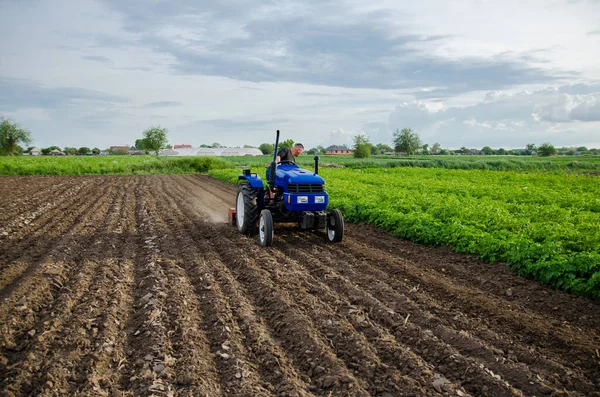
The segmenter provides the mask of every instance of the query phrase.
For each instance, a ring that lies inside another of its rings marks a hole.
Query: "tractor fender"
[[[258,175],[254,174],[250,175],[240,175],[238,176],[238,180],[244,180],[248,181],[253,188],[257,190],[262,189],[264,188],[262,180]]]
[[[264,186],[262,181],[260,177],[256,174],[243,174],[238,176],[238,180],[244,180],[248,182],[251,186],[257,193],[257,201],[258,207],[261,211],[265,207],[264,194]]]

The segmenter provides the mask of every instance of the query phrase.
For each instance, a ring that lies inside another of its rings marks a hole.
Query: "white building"
[[[263,156],[262,152],[256,148],[185,148],[181,149],[166,149],[159,152],[160,155],[171,156]]]

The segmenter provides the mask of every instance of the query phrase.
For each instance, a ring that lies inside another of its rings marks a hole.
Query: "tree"
[[[500,155],[504,155],[506,154],[506,150],[504,148],[500,148],[497,150],[497,154]]]
[[[429,153],[429,145],[427,144],[423,144],[421,148],[422,150],[422,154],[424,155],[428,155]]]
[[[450,154],[449,150],[445,149],[441,149],[439,152],[440,155],[448,155]]]
[[[370,143],[368,138],[363,135],[356,135],[354,138],[353,156],[356,158],[367,158],[371,156],[371,150],[372,144]]]
[[[280,142],[279,145],[278,150],[280,150],[284,148],[292,148],[294,145],[294,140],[291,139],[287,139],[287,140]]]
[[[386,144],[380,143],[376,145],[376,146],[378,154],[384,154],[388,152],[392,152],[394,151],[393,148]]]
[[[274,145],[269,143],[262,143],[258,148],[260,149],[264,156],[265,155],[272,155],[274,150]]]
[[[135,143],[134,145],[137,150],[147,150],[146,146],[146,142],[145,139],[136,139]]]
[[[327,154],[327,149],[321,145],[319,145],[315,148],[317,149],[317,154],[319,154],[323,155]]]
[[[527,155],[532,155],[533,153],[536,149],[536,145],[532,143],[530,143],[526,145],[526,149],[524,154]]]
[[[209,147],[214,148],[223,148],[224,146],[217,142],[214,143]]]
[[[168,142],[167,137],[167,129],[163,127],[157,126],[146,129],[143,133],[146,146],[146,150],[153,151],[157,157],[160,150],[165,148]]]
[[[488,146],[484,146],[481,150],[481,152],[485,155],[490,155],[494,154],[494,150],[490,147]]]
[[[88,155],[90,152],[91,151],[89,147],[80,147],[77,151],[78,154],[81,155]]]
[[[96,147],[92,149],[92,154],[95,155],[99,155],[101,151],[99,148]]]
[[[432,155],[436,155],[440,154],[441,148],[441,146],[438,142],[434,143],[430,150],[430,152]]]
[[[557,154],[557,151],[554,146],[549,143],[543,143],[538,149],[537,147],[537,152],[539,156],[553,156]]]
[[[57,146],[49,146],[51,147],[41,149],[41,153],[44,155],[49,155],[52,151],[53,150],[59,150],[61,149]]]
[[[23,128],[18,124],[5,119],[0,122],[0,153],[12,156],[16,153],[19,143],[28,144],[32,143],[31,133]],[[22,154],[22,147],[21,152]]]
[[[414,154],[421,145],[420,139],[417,133],[416,133],[410,128],[403,128],[402,130],[396,129],[393,135],[393,140],[396,152],[405,152],[409,155]]]
[[[66,155],[76,155],[78,151],[77,150],[76,148],[72,147],[65,147],[63,151]]]

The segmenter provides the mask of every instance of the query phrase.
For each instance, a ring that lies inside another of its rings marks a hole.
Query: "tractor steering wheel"
[[[295,162],[290,160],[282,160],[277,164],[295,164]]]

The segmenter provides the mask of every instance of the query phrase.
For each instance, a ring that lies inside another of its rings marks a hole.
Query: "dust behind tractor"
[[[328,196],[326,192],[324,179],[318,175],[318,163],[319,157],[315,156],[315,168],[314,172],[302,169],[292,161],[286,161],[276,162],[280,132],[277,130],[273,160],[266,172],[267,187],[263,184],[263,180],[255,173],[251,173],[250,169],[244,169],[242,174],[237,177],[240,182],[236,200],[236,207],[229,210],[229,222],[235,225],[242,234],[253,235],[258,232],[260,246],[266,247],[272,245],[274,232],[274,223],[296,223],[300,229],[313,231],[324,230],[329,242],[341,242],[344,231],[344,221],[341,211],[334,209],[327,211],[328,203]]]

